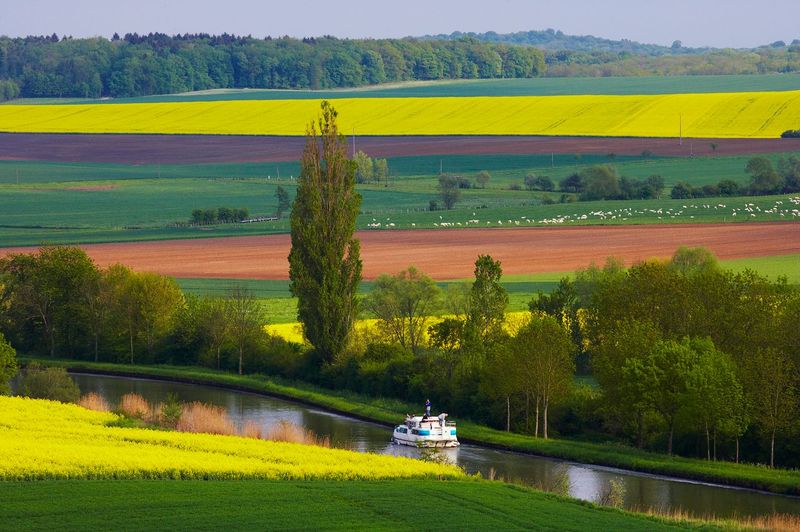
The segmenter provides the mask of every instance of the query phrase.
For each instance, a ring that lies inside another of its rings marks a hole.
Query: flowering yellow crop
[[[394,457],[288,443],[273,442],[230,436],[221,436],[105,426],[119,419],[115,414],[90,411],[76,405],[0,395],[0,480],[87,478],[100,479],[380,479],[407,478],[462,478],[466,475],[457,467]]]
[[[349,135],[473,135],[478,134],[678,137],[680,129],[685,137],[778,137],[784,130],[800,128],[800,91],[770,92],[641,95],[583,95],[496,97],[369,98],[337,98],[333,103],[339,113],[341,131]],[[319,100],[230,100],[204,102],[56,105],[0,105],[0,131],[22,132],[304,135],[307,123],[319,113]]]
[[[303,344],[304,340],[300,323],[283,323],[267,325],[263,328],[269,333],[282,338],[287,341]],[[530,315],[531,313],[524,311],[506,313],[505,329],[512,334],[516,333]],[[354,327],[357,334],[379,334],[378,324],[379,320],[375,319],[364,319],[356,321]],[[443,319],[450,316],[440,316],[438,317],[432,317],[429,322],[429,326],[437,324]],[[427,340],[427,331],[425,331],[425,337]]]

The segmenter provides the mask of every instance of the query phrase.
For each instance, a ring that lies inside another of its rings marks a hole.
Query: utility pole
[[[551,152],[551,167],[555,168],[554,167],[554,152]]]
[[[442,175],[443,173],[443,161],[444,160],[440,159],[440,168],[439,175]]]

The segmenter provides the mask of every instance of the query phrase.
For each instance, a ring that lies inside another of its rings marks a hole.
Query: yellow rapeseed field
[[[768,92],[643,95],[584,95],[497,97],[359,98],[336,99],[333,103],[340,116],[339,123],[342,133],[360,135],[547,135],[677,137],[681,128],[684,137],[778,137],[784,130],[800,128],[800,91]],[[192,134],[304,135],[306,124],[319,113],[319,100],[233,100],[203,102],[58,105],[0,105],[0,131],[11,132],[141,133]]]
[[[291,342],[300,343],[304,342],[301,325],[297,322],[291,323],[271,324],[264,327],[267,332]],[[524,311],[506,313],[505,329],[511,334],[515,334],[524,323],[531,313]],[[354,327],[357,335],[378,335],[380,332],[377,319],[364,319],[356,321]],[[428,326],[433,325],[439,322],[447,316],[431,317]]]
[[[64,479],[69,478],[94,479],[325,479],[464,478],[465,473],[453,466],[394,457],[289,443],[273,442],[237,437],[106,426],[119,419],[115,414],[91,411],[75,405],[42,400],[0,396],[0,480]]]

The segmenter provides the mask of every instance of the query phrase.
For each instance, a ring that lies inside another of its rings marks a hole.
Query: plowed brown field
[[[0,160],[37,160],[63,162],[87,162],[133,164],[175,164],[291,161],[299,159],[305,140],[300,137],[230,136],[204,135],[120,135],[14,134],[0,134]],[[514,154],[548,154],[553,153],[639,155],[646,149],[659,156],[732,155],[800,150],[800,139],[683,139],[682,143],[673,138],[540,137],[534,136],[395,136],[391,137],[360,137],[356,139],[357,147],[375,157],[389,157],[435,155]]]
[[[372,279],[384,272],[394,273],[412,264],[436,279],[444,280],[472,277],[474,260],[480,254],[489,254],[501,261],[505,275],[571,271],[594,262],[602,263],[608,255],[623,258],[627,264],[653,257],[669,257],[680,245],[709,247],[720,259],[728,259],[800,253],[800,223],[784,223],[751,223],[554,228],[496,229],[469,229],[361,232],[356,236],[361,239],[365,279]],[[102,267],[119,262],[141,271],[151,271],[178,277],[221,278],[288,279],[289,235],[264,236],[88,245],[82,246]],[[10,252],[28,252],[31,248],[0,248],[0,256]]]

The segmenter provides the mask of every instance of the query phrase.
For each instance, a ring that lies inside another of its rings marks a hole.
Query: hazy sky
[[[570,34],[586,34],[615,39],[628,38],[636,41],[669,45],[678,38],[686,46],[751,47],[779,40],[789,41],[800,37],[800,0],[673,0],[669,1],[625,0],[378,0],[88,0],[0,0],[0,35],[56,34],[80,37],[100,35],[110,37],[114,32],[213,33],[251,34],[256,37],[290,35],[295,37],[329,35],[341,37],[393,37],[466,31],[503,33],[523,30],[558,29]]]

